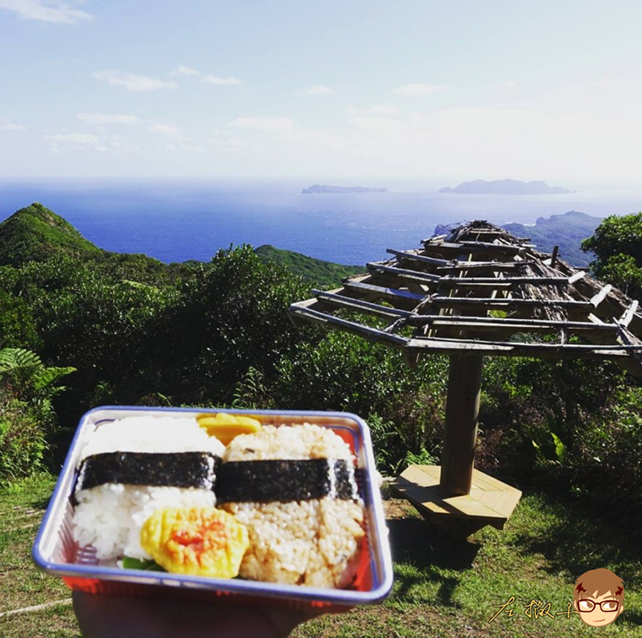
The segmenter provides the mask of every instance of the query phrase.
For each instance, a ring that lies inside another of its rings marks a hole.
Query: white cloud
[[[291,118],[276,116],[267,116],[263,117],[244,117],[238,118],[231,122],[229,126],[239,128],[281,133],[294,131],[296,127],[295,123]]]
[[[147,92],[161,90],[174,89],[178,88],[178,84],[172,81],[166,81],[145,76],[111,70],[95,72],[92,74],[96,79],[107,82],[112,86],[121,86],[131,92]]]
[[[94,150],[103,152],[108,150],[107,146],[95,135],[91,134],[69,133],[62,133],[60,134],[44,135],[45,139],[49,141],[51,150],[57,154],[61,154],[63,150]]]
[[[600,180],[617,175],[619,180],[633,179],[638,165],[636,153],[642,142],[642,128],[634,126],[635,116],[620,121],[616,118],[532,108],[484,107],[457,107],[422,113],[412,113],[399,117],[371,116],[356,116],[350,119],[348,131],[344,137],[346,151],[342,159],[350,167],[355,166],[362,171],[375,170],[393,175],[413,176],[431,174],[485,177],[528,176],[532,179],[586,179],[587,174]]]
[[[99,144],[100,142],[99,138],[92,134],[64,133],[65,134],[46,135],[45,138],[53,142],[68,142],[74,144],[86,146],[93,146]]]
[[[336,128],[325,130],[309,128],[286,116],[242,117],[229,122],[227,132],[235,132],[244,143],[236,152],[246,163],[244,171],[269,171],[271,166],[282,167],[283,172],[318,174],[332,169],[345,174],[360,175],[384,175],[407,178],[429,175],[454,175],[490,179],[511,176],[521,179],[555,180],[564,187],[570,180],[611,178],[616,174],[620,180],[633,180],[639,165],[637,151],[642,145],[642,127],[636,126],[637,114],[633,112],[623,119],[553,109],[500,106],[450,107],[424,112],[396,113],[355,113],[343,124],[341,135]],[[221,134],[213,144],[227,151],[226,136]]]
[[[131,154],[139,154],[143,153],[143,148],[138,143],[132,142],[118,135],[110,135],[107,140],[107,142],[111,149],[124,153]]]
[[[61,155],[65,151],[89,151],[110,152],[133,154],[140,154],[144,151],[140,145],[117,135],[108,135],[100,136],[92,134],[75,133],[64,131],[62,133],[45,135],[42,137],[49,142],[51,151],[56,154]]]
[[[213,129],[212,136],[208,143],[210,147],[221,148],[231,151],[239,151],[250,147],[248,140],[236,135],[237,131],[226,129]],[[237,128],[242,128],[272,132],[281,130],[278,125],[271,125],[267,122],[247,122],[244,120],[265,120],[271,118],[239,118],[240,122],[236,120],[228,125]],[[285,126],[287,131],[288,125]]]
[[[248,145],[247,141],[241,138],[237,137],[232,137],[225,141],[225,146],[228,150],[235,151],[241,150],[247,147]]]
[[[26,19],[43,21],[58,24],[76,24],[92,20],[93,16],[86,12],[78,9],[73,5],[81,3],[75,2],[66,2],[59,0],[0,0],[0,8],[15,13],[20,17]]]
[[[408,97],[423,96],[432,94],[443,90],[449,87],[442,85],[433,85],[427,84],[415,83],[413,84],[409,84],[397,87],[393,89],[393,93]]]
[[[360,114],[371,114],[394,115],[398,114],[402,111],[396,104],[379,104],[371,107],[363,108],[357,108],[350,106],[347,107],[348,113],[353,115]]]
[[[179,128],[168,125],[160,124],[155,124],[146,128],[150,132],[170,137],[176,137],[180,136],[181,132]]]
[[[180,65],[172,71],[172,75],[196,76],[200,76],[201,74],[200,72],[187,66]]]
[[[183,150],[194,153],[199,153],[204,152],[205,149],[200,145],[184,143],[180,143],[178,144],[167,144],[168,149],[174,152]]]
[[[211,75],[207,75],[202,77],[202,82],[221,86],[230,85],[243,85],[244,83],[240,80],[236,78],[232,77],[227,78],[223,78],[216,76]]]
[[[21,124],[13,123],[4,118],[0,118],[0,130],[7,131],[23,131],[27,130],[27,127]]]
[[[103,113],[77,113],[77,119],[88,124],[100,125],[115,124],[134,125],[140,122],[138,117],[130,115],[104,114]]]
[[[345,146],[344,140],[339,136],[321,131],[300,126],[291,118],[279,116],[266,116],[262,117],[242,117],[232,121],[229,125],[231,127],[256,131],[266,133],[276,138],[290,143],[308,145],[314,147],[323,146],[339,150]]]
[[[334,89],[324,85],[315,85],[305,89],[307,90],[297,92],[298,95],[309,96],[321,96],[334,94]]]

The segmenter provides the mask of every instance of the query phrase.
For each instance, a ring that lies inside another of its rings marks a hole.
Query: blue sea
[[[386,258],[386,248],[405,249],[418,247],[420,240],[433,234],[436,225],[482,218],[500,224],[511,222],[534,224],[537,218],[575,210],[599,217],[611,214],[627,214],[642,210],[642,189],[579,189],[575,194],[530,196],[440,194],[437,185],[369,183],[358,180],[348,185],[386,186],[388,193],[302,195],[300,190],[315,181],[280,181],[148,180],[5,180],[0,181],[0,221],[36,200],[65,218],[93,243],[109,251],[147,254],[165,262],[177,262],[193,259],[207,261],[221,248],[247,243],[256,247],[267,244],[337,263],[361,265],[368,261]]]

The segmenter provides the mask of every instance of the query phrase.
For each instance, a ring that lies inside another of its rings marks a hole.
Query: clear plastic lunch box
[[[356,605],[378,602],[385,598],[392,588],[393,576],[390,550],[368,426],[362,419],[351,413],[260,410],[215,410],[211,409],[108,406],[94,409],[86,413],[81,419],[34,544],[32,553],[36,565],[46,572],[62,578],[71,589],[90,593],[149,596],[160,595],[204,599],[222,599],[237,603],[264,604],[303,610],[344,611]],[[360,493],[365,505],[365,541],[353,586],[346,589],[328,589],[236,579],[221,579],[101,566],[90,550],[78,546],[72,535],[73,506],[70,499],[76,479],[78,461],[82,448],[95,430],[106,423],[129,416],[192,416],[220,412],[251,415],[267,425],[310,423],[331,429],[350,445],[356,459],[356,472]]]

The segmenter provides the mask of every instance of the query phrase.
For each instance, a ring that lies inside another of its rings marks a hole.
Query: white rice
[[[91,455],[107,452],[155,452],[162,453],[200,451],[208,451],[218,456],[223,455],[225,447],[218,439],[209,436],[205,430],[199,426],[195,418],[182,416],[166,417],[135,416],[128,417],[98,426],[81,452],[80,461]]]
[[[143,523],[159,508],[170,507],[215,506],[215,496],[213,491],[193,488],[161,487],[145,487],[108,483],[88,490],[81,490],[77,496],[78,504],[75,509],[74,518],[74,537],[81,547],[92,545],[96,550],[97,559],[106,560],[119,558],[125,555],[133,558],[152,559],[143,549],[140,544],[140,533]]]
[[[212,490],[192,488],[137,486],[108,483],[86,490],[82,490],[76,494],[77,501],[73,521],[74,537],[81,547],[92,545],[96,550],[97,558],[104,562],[126,555],[135,558],[152,558],[140,546],[140,531],[145,520],[151,516],[156,509],[165,507],[214,506],[216,501]],[[195,418],[179,416],[175,417],[161,417],[138,416],[124,418],[107,424],[99,425],[82,450],[79,462],[92,455],[109,452],[210,452],[221,457],[225,449],[221,442],[207,434],[198,424]]]

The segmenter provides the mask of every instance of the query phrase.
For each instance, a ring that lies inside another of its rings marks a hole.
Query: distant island
[[[519,223],[509,223],[501,226],[516,236],[530,239],[535,245],[537,250],[544,252],[551,252],[554,246],[558,244],[560,257],[575,267],[583,268],[588,266],[593,257],[590,253],[586,253],[581,250],[581,244],[583,240],[591,236],[602,221],[602,217],[591,216],[577,211],[570,211],[564,214],[552,215],[548,218],[539,217],[533,225],[526,225]],[[448,234],[452,226],[438,224],[433,234],[438,235]]]
[[[603,218],[592,216],[576,211],[570,211],[564,214],[552,215],[548,218],[541,217],[537,219],[534,226],[527,226],[517,223],[506,224],[502,227],[518,236],[529,237],[539,250],[546,252],[551,252],[554,245],[559,245],[560,257],[576,267],[587,267],[593,258],[592,253],[586,253],[581,250],[581,244],[583,240],[591,236]]]
[[[541,181],[524,182],[518,180],[506,179],[493,181],[477,180],[462,183],[454,188],[446,187],[440,189],[439,193],[476,194],[488,194],[529,195],[552,194],[566,194],[575,192],[561,187],[552,187]]]
[[[348,193],[358,193],[381,192],[387,192],[388,188],[371,188],[358,186],[356,187],[345,187],[333,185],[320,185],[316,184],[302,189],[301,194],[325,194]]]

